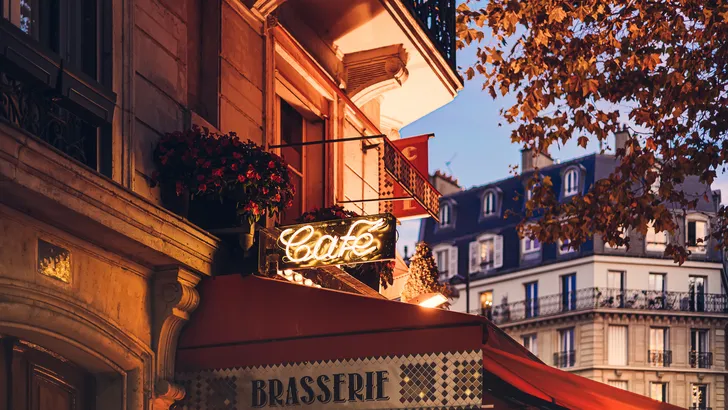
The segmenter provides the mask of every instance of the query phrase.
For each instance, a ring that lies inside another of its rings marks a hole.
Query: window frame
[[[622,324],[607,324],[607,361],[609,365],[616,366],[629,366],[629,326]],[[619,353],[624,359],[624,363],[619,363],[613,362],[612,346],[614,346],[610,339],[611,337],[611,328],[618,328],[624,329],[624,345],[618,344],[617,346],[624,349],[624,351]]]
[[[521,249],[522,255],[527,255],[534,254],[541,251],[541,245],[537,238],[532,239],[526,236],[520,240],[521,244]],[[526,250],[526,244],[530,242],[531,246],[530,249]],[[534,243],[538,245],[539,246],[534,246]]]
[[[485,190],[482,196],[481,205],[482,209],[481,216],[483,218],[487,218],[495,216],[499,214],[500,207],[499,200],[500,199],[497,190],[493,188],[490,188]],[[489,210],[488,205],[488,198],[493,199],[490,202],[492,209]]]
[[[535,356],[538,356],[538,333],[530,333],[521,335],[521,341],[523,346],[530,352]],[[526,346],[527,342],[528,340],[528,346]]]
[[[581,177],[579,168],[575,166],[572,166],[565,169],[563,176],[563,197],[570,197],[576,195],[580,192],[580,181]],[[568,185],[570,176],[573,176],[574,182],[570,190]]]
[[[662,398],[661,402],[665,403],[669,403],[669,384],[668,382],[656,381],[650,381],[650,397],[654,400],[661,401],[653,396],[653,386],[657,385],[661,385],[662,386],[661,391]]]
[[[523,284],[524,288],[524,296],[525,316],[527,319],[539,317],[539,303],[538,280],[533,281],[526,282]]]
[[[487,290],[479,292],[479,296],[480,312],[481,316],[488,318],[490,320],[492,320],[492,314],[494,307],[493,302],[494,298],[494,294],[492,288],[491,290]],[[490,294],[490,306],[484,306],[484,302],[483,297],[488,294]]]
[[[666,248],[669,243],[669,237],[667,231],[662,231],[659,233],[657,233],[653,225],[652,221],[648,226],[648,230],[644,237],[645,245],[645,250],[649,252],[664,252]],[[664,242],[657,242],[657,238],[660,236],[664,237]],[[653,236],[654,239],[651,241],[649,236]]]
[[[440,220],[437,227],[441,228],[447,228],[453,226],[453,204],[449,201],[443,201],[440,205],[440,212],[439,214]]]
[[[696,241],[699,239],[703,240],[709,236],[710,228],[710,221],[708,217],[698,213],[687,214],[685,222],[685,246],[692,252],[698,254],[706,254],[709,240],[699,243]],[[689,236],[690,236],[690,223],[696,223],[695,234],[695,243],[691,244]],[[702,223],[704,227],[703,237],[698,237],[697,228],[697,223]]]

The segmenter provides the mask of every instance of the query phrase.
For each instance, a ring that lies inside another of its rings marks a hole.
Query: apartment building
[[[379,213],[384,189],[383,139],[399,139],[398,129],[451,101],[463,85],[456,71],[454,42],[455,0],[293,0],[58,0],[44,1],[0,0],[0,370],[0,402],[16,410],[167,409],[185,396],[185,388],[174,380],[178,333],[201,301],[195,285],[230,268],[223,257],[230,243],[174,212],[152,180],[155,169],[152,152],[163,133],[185,130],[195,125],[226,133],[231,131],[287,158],[299,196],[284,218],[292,221],[310,208],[342,204],[362,214]],[[365,291],[361,284],[339,272],[353,287]]]
[[[680,406],[698,409],[725,409],[726,347],[725,333],[728,322],[728,308],[721,253],[714,250],[714,243],[701,244],[695,239],[705,237],[720,200],[720,193],[698,183],[697,178],[688,178],[682,187],[688,192],[707,196],[711,202],[701,201],[697,209],[684,216],[676,214],[681,227],[673,237],[650,229],[645,237],[629,231],[630,248],[612,248],[597,236],[577,249],[520,238],[515,229],[518,218],[504,218],[505,210],[521,211],[523,207],[526,178],[514,177],[465,190],[458,190],[442,198],[440,223],[428,219],[421,224],[420,238],[431,245],[443,280],[452,282],[460,295],[452,306],[453,310],[486,316],[548,364],[627,390]],[[547,156],[533,157],[530,152],[523,152],[523,167],[526,177],[536,162],[544,175],[550,176],[562,200],[587,191],[595,181],[608,175],[615,167],[615,157],[596,154],[556,164]],[[667,243],[682,243],[692,252],[687,262],[679,266],[662,255]]]

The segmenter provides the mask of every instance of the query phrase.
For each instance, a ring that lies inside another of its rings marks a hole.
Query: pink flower
[[[207,188],[206,184],[200,184],[198,188],[199,191],[202,192],[206,192]]]
[[[246,179],[246,178],[243,174],[239,174],[237,177],[238,181],[241,183],[243,183]]]
[[[271,160],[268,164],[268,168],[272,169],[275,168],[276,165],[275,162]]]
[[[238,169],[238,164],[236,163],[232,163],[231,166],[230,166],[233,171],[237,171]]]

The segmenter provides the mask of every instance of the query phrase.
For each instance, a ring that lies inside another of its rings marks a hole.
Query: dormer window
[[[577,194],[579,191],[579,172],[577,168],[568,169],[564,175],[564,196],[571,196]]]
[[[694,253],[706,253],[706,237],[708,234],[708,224],[707,220],[708,219],[696,214],[688,215],[686,234],[686,243],[690,251]]]
[[[440,226],[443,227],[447,227],[451,225],[451,218],[452,212],[451,205],[447,203],[442,203],[440,209]]]
[[[527,254],[535,252],[538,252],[540,249],[540,242],[537,240],[539,239],[526,237],[521,240],[522,246],[522,252],[523,254]]]
[[[497,208],[496,198],[496,193],[493,191],[489,191],[484,195],[483,204],[483,212],[484,216],[490,216],[496,214]]]
[[[645,235],[646,249],[648,251],[656,251],[663,252],[666,248],[668,240],[667,233],[666,231],[657,232],[652,221],[648,226],[646,237]]]

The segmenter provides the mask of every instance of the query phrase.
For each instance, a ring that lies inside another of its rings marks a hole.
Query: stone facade
[[[399,0],[364,1],[350,14],[345,2],[311,1],[316,19],[301,12],[299,2],[232,0],[98,0],[105,22],[102,61],[108,61],[109,76],[80,80],[92,90],[85,95],[95,104],[96,92],[113,102],[113,117],[95,129],[93,155],[99,155],[98,162],[81,164],[63,145],[39,132],[25,119],[5,111],[0,120],[0,344],[12,347],[0,354],[0,363],[8,351],[31,351],[74,365],[95,381],[95,404],[83,407],[108,410],[167,409],[186,394],[174,379],[174,359],[178,333],[200,301],[194,287],[199,281],[218,272],[219,239],[163,207],[161,189],[152,185],[154,146],[164,133],[185,129],[194,124],[225,132],[232,131],[265,147],[280,144],[281,103],[292,105],[305,121],[303,134],[328,139],[386,134],[396,136],[398,128],[451,101],[463,84],[416,18]],[[380,164],[377,149],[362,149],[376,139],[306,148],[307,178],[303,184],[304,208],[342,203],[360,213],[378,213],[378,203],[362,201],[379,197]],[[344,62],[348,53],[356,56],[357,67],[396,56],[398,65],[381,75],[384,86],[368,82],[366,99],[358,106],[346,88]],[[0,81],[14,84],[3,70],[21,67],[8,75],[21,77],[28,72],[3,46],[0,55]],[[1,15],[2,28],[23,43],[36,41],[25,37],[14,15]],[[25,101],[0,87],[4,101],[19,105]],[[48,103],[69,107],[71,97],[61,96]],[[365,27],[363,34],[353,37],[347,34],[352,27]],[[424,105],[400,103],[421,100],[424,92],[430,96]],[[3,373],[0,377],[0,395],[8,394]],[[405,64],[412,60],[423,63],[408,71]],[[341,37],[326,36],[335,25]],[[65,73],[62,62],[49,68]],[[47,60],[54,64],[62,57],[52,56]],[[339,25],[339,18],[344,11],[348,17]],[[388,127],[379,130],[386,115]],[[62,394],[73,394],[73,385]]]

